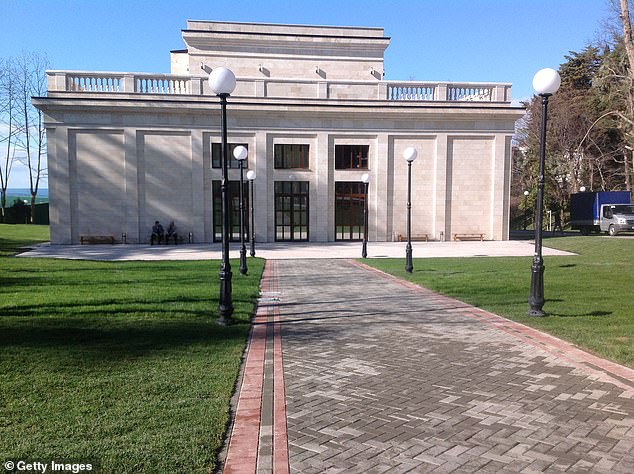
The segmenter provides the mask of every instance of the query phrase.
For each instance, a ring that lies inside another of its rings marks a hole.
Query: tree
[[[581,185],[597,190],[633,190],[634,180],[634,41],[630,15],[632,0],[607,0],[618,19],[604,29],[610,39],[589,45],[580,52],[570,52],[560,66],[561,88],[550,99],[548,123],[545,198],[554,208],[566,208],[570,194],[577,191]],[[512,202],[521,203],[523,191],[532,190],[539,150],[541,111],[539,99],[534,97],[526,103],[527,113],[516,134],[519,152],[514,155]]]
[[[48,67],[48,61],[44,55],[34,54],[23,54],[16,63],[18,89],[17,98],[19,106],[20,138],[18,144],[23,154],[20,159],[27,168],[29,173],[31,204],[31,224],[34,220],[36,199],[41,181],[46,175],[45,159],[46,153],[46,138],[42,111],[32,106],[31,98],[45,95],[47,88],[47,79],[45,71]]]
[[[1,211],[0,220],[4,222],[6,215],[6,194],[9,182],[11,172],[15,159],[15,141],[18,130],[16,121],[17,107],[16,98],[17,90],[13,65],[10,60],[0,60],[0,143],[2,144],[3,156],[0,165],[0,203]]]
[[[586,178],[592,154],[588,146],[579,148],[579,145],[595,117],[591,105],[593,79],[600,65],[600,55],[597,47],[587,46],[581,53],[572,52],[566,57],[567,61],[560,66],[562,82],[560,89],[550,100],[549,125],[547,133],[547,149],[545,199],[553,209],[566,209],[570,193],[577,191]],[[540,128],[542,108],[541,101],[537,96],[527,103],[527,115],[520,125],[519,141],[521,149],[525,151],[522,158],[524,170],[523,188],[516,191],[522,193],[535,187],[534,178],[536,174],[541,134]]]
[[[627,110],[629,113],[628,127],[629,133],[629,150],[632,151],[634,144],[634,95],[633,91],[634,87],[634,46],[632,28],[628,0],[620,0],[620,19],[623,26],[623,41],[626,53],[628,64],[628,77],[629,81],[627,82],[629,103],[627,105]],[[632,175],[634,175],[634,159],[633,162],[633,168],[631,171],[627,161],[628,152],[624,153],[624,163],[627,189],[631,191],[632,181]]]
[[[597,168],[602,189],[631,189],[631,181],[629,171],[628,147],[634,137],[634,129],[632,121],[634,117],[633,100],[631,82],[628,76],[629,67],[622,40],[619,36],[615,45],[606,48],[602,58],[602,62],[593,84],[593,92],[592,107],[595,112],[595,119],[588,129],[580,145],[586,148],[593,148],[596,155],[603,159],[602,168]]]
[[[591,127],[601,127],[610,129],[615,140],[620,142],[612,151],[612,162],[618,166],[619,170],[616,174],[616,179],[621,178],[626,190],[632,190],[634,170],[630,163],[634,166],[632,162],[632,151],[634,147],[634,48],[630,9],[630,2],[626,0],[612,0],[611,5],[617,14],[620,29],[607,28],[612,32],[612,44],[606,45],[603,62],[595,80],[595,90],[597,94],[597,109],[601,112]]]

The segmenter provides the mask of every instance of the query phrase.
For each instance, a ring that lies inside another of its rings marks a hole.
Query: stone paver
[[[478,320],[470,306],[404,285],[344,261],[324,261],[317,267],[301,261],[281,261],[277,263],[283,343],[291,472],[423,472],[500,472],[538,472],[547,469],[634,472],[634,384],[615,385],[552,351],[543,350],[509,332]]]
[[[520,472],[634,472],[634,374],[632,370],[589,355],[564,342],[460,302],[433,293],[346,260],[281,260],[267,262],[268,278],[275,282],[275,297],[265,300],[270,322],[280,331],[283,352],[267,351],[274,366],[283,360],[287,441],[271,451],[287,449],[290,473]],[[275,331],[268,331],[267,345],[274,339]]]

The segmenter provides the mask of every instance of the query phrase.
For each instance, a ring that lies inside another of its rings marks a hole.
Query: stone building
[[[228,100],[228,141],[232,146],[242,144],[248,148],[248,169],[255,170],[254,195],[256,241],[262,242],[359,240],[363,235],[363,208],[366,198],[360,176],[369,172],[368,240],[391,241],[405,234],[407,165],[402,156],[406,147],[414,146],[419,154],[412,166],[412,235],[447,241],[455,234],[483,234],[485,239],[508,239],[512,133],[524,109],[511,106],[511,85],[506,83],[473,83],[393,81],[384,78],[384,53],[390,41],[381,28],[308,26],[200,21],[189,21],[182,35],[186,49],[171,52],[171,74],[48,71],[48,96],[33,99],[34,105],[45,112],[48,146],[51,241],[57,244],[79,243],[81,236],[106,235],[132,243],[148,243],[153,221],[175,221],[182,235],[190,235],[194,243],[220,240],[220,102],[208,87],[207,77],[215,67],[226,66],[237,75],[237,87]],[[237,161],[229,162],[232,199],[231,228],[233,239],[239,239]]]

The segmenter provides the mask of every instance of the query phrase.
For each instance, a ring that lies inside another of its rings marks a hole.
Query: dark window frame
[[[369,145],[335,145],[335,169],[339,170],[358,169],[368,169],[369,159]]]
[[[274,144],[274,169],[301,169],[305,170],[309,169],[309,162],[310,144]]]
[[[212,142],[211,147],[211,161],[213,169],[221,169],[222,163],[221,142]],[[248,152],[248,143],[229,143],[228,146],[228,169],[240,169],[239,161],[235,159],[233,155],[233,151],[236,147],[241,145],[245,147]],[[248,156],[244,163],[244,169],[249,169],[249,158]]]

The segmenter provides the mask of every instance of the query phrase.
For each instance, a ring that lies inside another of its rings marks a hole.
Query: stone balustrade
[[[396,81],[335,81],[321,80],[261,78],[238,78],[235,96],[316,99],[349,99],[421,102],[439,101],[460,102],[464,101],[511,103],[511,85],[507,83],[475,83]],[[164,74],[65,71],[48,71],[48,92],[109,93],[172,95],[212,95],[205,77]]]

